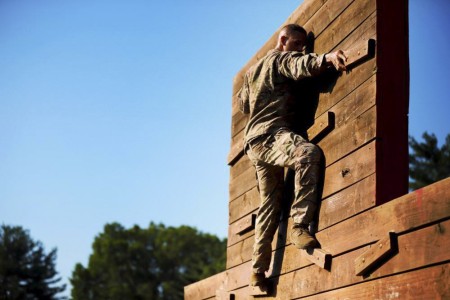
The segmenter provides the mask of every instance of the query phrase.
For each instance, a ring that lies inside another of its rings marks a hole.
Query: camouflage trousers
[[[302,137],[287,130],[281,130],[274,134],[262,137],[250,142],[247,149],[247,154],[255,167],[257,176],[261,203],[256,220],[255,231],[255,241],[252,259],[252,266],[255,273],[265,272],[269,269],[272,251],[272,241],[280,220],[284,181],[284,166],[295,170],[295,186],[293,203],[291,207],[290,214],[295,224],[309,224],[312,220],[316,211],[318,196],[318,181],[320,173],[321,152],[318,147],[310,143]]]

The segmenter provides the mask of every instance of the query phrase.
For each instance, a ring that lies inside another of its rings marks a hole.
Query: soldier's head
[[[278,38],[278,42],[276,48],[281,51],[304,51],[307,39],[307,33],[305,29],[299,25],[295,24],[288,24],[281,29]]]

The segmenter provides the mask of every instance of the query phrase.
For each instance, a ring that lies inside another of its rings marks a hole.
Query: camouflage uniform
[[[256,222],[255,235],[255,242],[252,261],[254,273],[259,273],[269,270],[272,249],[271,245],[275,231],[279,224],[284,178],[284,166],[295,170],[295,196],[291,209],[291,216],[295,224],[309,224],[313,217],[317,204],[317,181],[321,156],[320,150],[301,136],[290,130],[294,115],[293,102],[290,86],[293,81],[317,75],[325,68],[324,55],[318,55],[313,53],[305,55],[301,52],[272,50],[249,70],[245,76],[243,86],[239,94],[239,102],[241,111],[249,116],[249,120],[245,129],[245,151],[255,167],[257,175],[261,202]]]

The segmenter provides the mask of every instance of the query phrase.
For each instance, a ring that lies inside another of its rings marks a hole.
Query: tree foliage
[[[423,142],[417,142],[413,137],[409,137],[410,154],[409,157],[410,179],[410,189],[414,190],[425,186],[450,176],[450,134],[448,134],[444,144],[439,148],[437,139],[435,135],[426,132],[422,134]]]
[[[76,265],[72,275],[71,282],[73,286],[72,293],[73,300],[86,300],[93,299],[97,300],[148,299],[183,299],[183,290],[184,286],[224,270],[226,255],[226,240],[221,240],[215,236],[199,232],[195,229],[187,226],[182,226],[177,228],[151,223],[146,230],[136,226],[126,229],[119,224],[114,223],[105,225],[103,233],[96,237],[93,246],[93,252],[90,256],[87,269],[80,264]]]
[[[57,277],[57,272],[55,271],[56,249],[51,250],[49,254],[45,254],[42,244],[38,241],[33,241],[28,232],[21,227],[2,225],[0,232],[0,299],[30,299],[42,300],[65,299],[64,297],[58,297],[57,294],[65,290],[65,285],[55,286],[61,279]]]

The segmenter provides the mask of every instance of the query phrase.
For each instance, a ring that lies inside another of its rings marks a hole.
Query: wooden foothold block
[[[269,295],[272,287],[270,283],[268,283],[262,286],[250,286],[250,295],[255,297],[260,296],[265,296]]]
[[[329,253],[321,249],[317,248],[313,249],[309,249],[301,250],[303,256],[313,263],[320,267],[320,268],[327,269],[327,270],[330,268],[331,264],[332,255]]]
[[[371,269],[378,263],[388,255],[394,252],[397,248],[396,244],[396,236],[394,232],[389,232],[389,236],[379,241],[372,245],[370,249],[363,253],[362,255],[355,259],[355,272],[357,276],[364,275],[367,271]]]
[[[335,116],[334,112],[328,111],[327,113],[323,114],[315,120],[313,126],[310,127],[307,132],[309,138],[311,142],[316,143],[317,143],[327,135],[335,126]]]
[[[347,68],[350,68],[366,59],[373,57],[375,53],[375,40],[373,39],[369,39],[346,51],[345,52],[347,59],[346,64]]]
[[[236,234],[240,235],[254,229],[255,226],[256,216],[255,214],[251,214],[247,216],[236,222],[236,226],[237,230]]]

